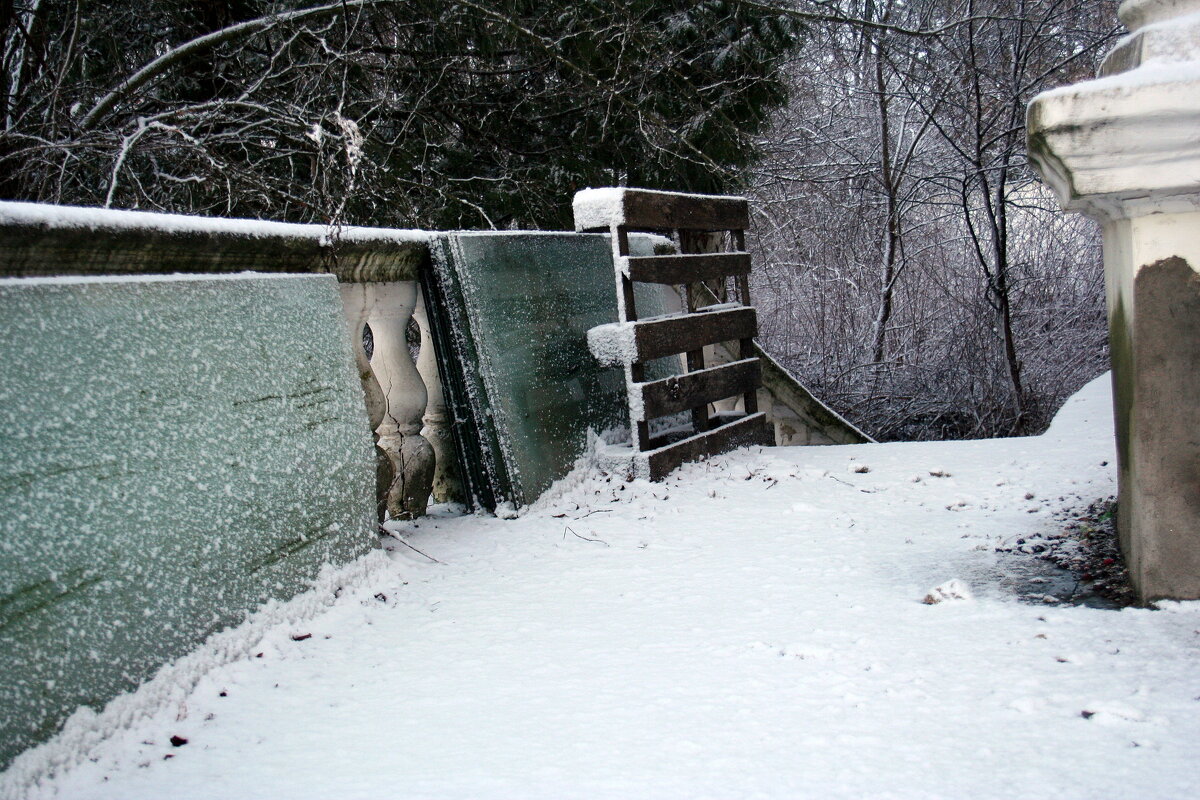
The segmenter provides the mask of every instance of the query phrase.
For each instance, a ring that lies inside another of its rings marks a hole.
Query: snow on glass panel
[[[268,599],[288,597],[305,586],[325,562],[349,560],[372,546],[374,473],[372,444],[333,276],[228,277],[21,279],[0,281],[0,348],[0,670],[0,769],[20,750],[48,736],[80,703],[98,707]]]

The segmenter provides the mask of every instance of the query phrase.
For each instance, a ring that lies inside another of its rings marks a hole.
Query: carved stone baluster
[[[387,400],[373,370],[363,345],[363,332],[367,323],[369,291],[365,283],[340,283],[339,287],[355,360],[362,387],[371,430],[376,431],[382,422],[387,410]],[[392,461],[376,441],[376,498],[381,522],[386,508],[386,494],[394,479]]]
[[[412,519],[425,513],[434,475],[435,453],[429,442],[420,434],[427,398],[426,388],[408,350],[406,331],[416,303],[417,288],[415,282],[350,284],[361,288],[363,317],[372,330],[374,347],[369,366],[384,398],[381,420],[376,428],[378,446],[391,464],[391,480],[383,497],[386,510],[392,519]],[[364,378],[364,387],[369,399],[371,392]]]
[[[413,316],[420,328],[421,342],[416,366],[426,386],[428,397],[424,418],[425,427],[420,432],[430,443],[435,453],[436,463],[431,494],[437,502],[464,502],[465,496],[459,476],[451,429],[451,419],[444,399],[438,367],[423,295],[419,293]]]

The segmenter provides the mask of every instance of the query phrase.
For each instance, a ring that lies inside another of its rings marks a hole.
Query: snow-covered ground
[[[515,521],[444,514],[402,528],[407,546],[395,541],[357,565],[355,582],[313,616],[299,616],[244,638],[244,656],[209,670],[188,694],[157,691],[125,702],[149,713],[114,732],[79,767],[46,782],[28,796],[75,798],[866,798],[1196,798],[1200,787],[1200,602],[1119,611],[1020,600],[1005,576],[1025,557],[994,553],[996,543],[1058,527],[1054,514],[1115,493],[1109,380],[1104,376],[1071,401],[1046,436],[1029,439],[755,450],[685,467],[663,484],[624,484],[583,470]],[[956,578],[971,598],[924,605],[929,590]],[[61,742],[26,755],[23,769],[62,755]]]

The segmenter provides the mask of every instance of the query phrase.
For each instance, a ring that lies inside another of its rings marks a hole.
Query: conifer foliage
[[[778,66],[800,43],[799,23],[769,8],[732,0],[359,0],[295,3],[254,0],[146,0],[136,3],[71,0],[9,0],[0,3],[3,44],[0,101],[0,197],[15,199],[314,222],[453,228],[570,225],[570,196],[581,187],[624,181],[667,189],[710,191],[735,190],[740,171],[755,155],[754,138],[768,113],[787,99]]]

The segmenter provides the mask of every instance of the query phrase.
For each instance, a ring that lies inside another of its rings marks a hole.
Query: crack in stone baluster
[[[374,408],[370,380],[364,377],[364,390],[368,399],[368,412],[376,426],[377,444],[391,466],[386,491],[381,493],[381,502],[391,519],[411,519],[424,515],[432,486],[435,467],[435,452],[430,443],[420,434],[427,401],[427,390],[408,349],[406,333],[417,299],[416,282],[347,284],[342,295],[362,298],[348,305],[348,310],[358,303],[360,319],[371,327],[374,345],[368,368],[378,385],[383,409]]]

